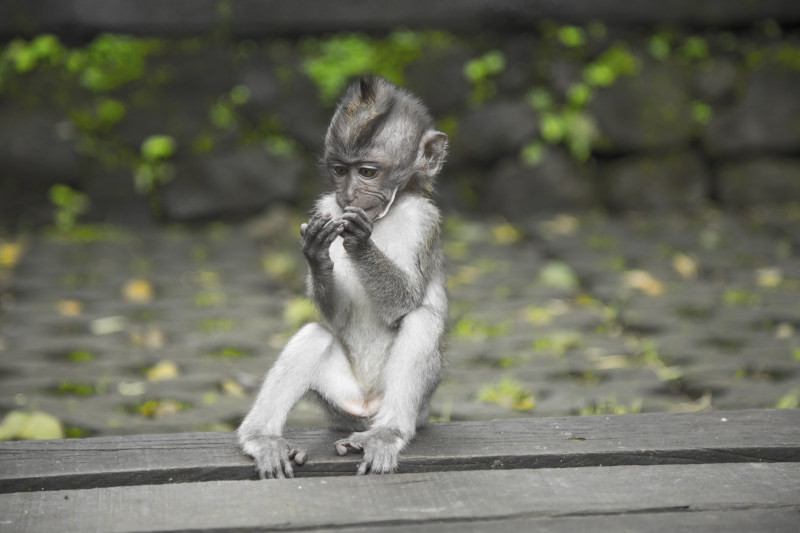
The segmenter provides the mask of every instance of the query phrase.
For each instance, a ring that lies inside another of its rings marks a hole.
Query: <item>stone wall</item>
[[[65,184],[88,195],[92,207],[86,219],[143,222],[150,220],[188,221],[254,214],[271,205],[285,202],[304,208],[325,185],[315,166],[336,93],[348,78],[363,72],[379,72],[403,83],[421,96],[451,139],[449,160],[439,183],[439,199],[448,208],[520,218],[536,212],[600,207],[611,210],[685,210],[712,204],[734,209],[759,204],[800,200],[800,2],[728,1],[646,3],[618,1],[466,2],[456,14],[442,2],[426,2],[427,18],[416,1],[377,9],[367,2],[292,2],[252,2],[40,1],[0,5],[0,33],[4,39],[0,71],[0,212],[19,225],[48,222],[53,215],[47,192],[53,184]]]

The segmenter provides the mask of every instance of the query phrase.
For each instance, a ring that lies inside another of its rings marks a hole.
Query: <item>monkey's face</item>
[[[335,185],[337,202],[342,209],[349,206],[362,208],[372,222],[382,217],[388,212],[394,199],[397,189],[389,178],[387,167],[378,163],[357,162],[349,163],[336,162],[331,164],[329,168]]]

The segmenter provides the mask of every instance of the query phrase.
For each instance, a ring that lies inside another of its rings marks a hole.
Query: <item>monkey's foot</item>
[[[335,441],[336,452],[340,455],[346,455],[349,450],[363,451],[364,457],[357,470],[358,475],[373,473],[377,474],[392,473],[397,467],[399,454],[406,443],[398,431],[385,427],[377,427],[364,432],[358,432],[351,434],[348,438]]]
[[[262,479],[294,477],[293,463],[299,466],[303,465],[307,458],[307,453],[303,450],[293,448],[283,437],[265,436],[259,436],[250,438],[242,439],[241,443],[244,451],[255,460],[257,471]]]

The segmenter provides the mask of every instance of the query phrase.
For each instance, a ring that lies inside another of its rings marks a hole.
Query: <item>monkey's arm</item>
[[[372,233],[372,223],[361,208],[347,207],[341,218],[343,225],[344,248],[354,261],[360,278],[372,299],[377,305],[379,313],[386,323],[392,325],[420,306],[423,299],[426,280],[422,273],[425,269],[422,263],[428,263],[430,259],[421,255],[433,253],[430,246],[421,246],[421,251],[409,250],[408,253],[419,255],[413,263],[419,266],[412,271],[405,271],[382,252],[370,237]],[[438,235],[436,226],[427,229],[436,235],[427,236],[428,245]]]
[[[343,226],[331,220],[331,215],[318,212],[305,224],[300,226],[303,251],[309,265],[309,275],[307,281],[309,294],[326,320],[331,321],[335,315],[335,303],[333,277],[333,262],[330,257],[329,249],[332,243],[343,231]]]

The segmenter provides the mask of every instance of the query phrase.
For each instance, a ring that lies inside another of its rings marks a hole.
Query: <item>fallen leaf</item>
[[[26,412],[15,410],[11,410],[4,418],[2,424],[0,424],[0,440],[20,439],[27,440],[55,439],[64,438],[64,430],[60,421],[55,417],[51,415],[40,411]]]
[[[790,338],[794,336],[796,331],[794,327],[791,323],[787,322],[781,322],[776,325],[775,332],[775,337],[779,339],[786,339]]]
[[[660,296],[664,291],[663,283],[658,280],[649,273],[643,270],[632,270],[625,273],[623,282],[626,287],[637,289],[650,296]]]
[[[150,349],[155,349],[162,348],[165,343],[165,335],[162,330],[156,327],[147,327],[146,329],[138,328],[131,331],[129,338],[131,345]]]
[[[493,241],[498,244],[510,244],[519,241],[522,237],[521,232],[513,225],[507,222],[505,222],[494,225],[491,229]]]
[[[82,312],[82,302],[75,300],[59,300],[56,304],[56,310],[60,315],[70,317],[79,316]]]
[[[235,380],[231,378],[224,378],[220,384],[222,391],[231,396],[239,398],[243,398],[246,394],[244,388]]]
[[[576,232],[579,226],[579,220],[573,216],[564,214],[560,214],[551,220],[541,222],[537,225],[539,229],[547,238],[551,238],[555,236],[565,236],[570,235]]]
[[[546,286],[564,289],[574,289],[578,287],[579,283],[578,278],[574,271],[567,263],[561,261],[553,260],[547,262],[542,268],[539,274],[539,280]]]
[[[123,381],[118,384],[117,389],[119,393],[123,396],[140,396],[145,394],[146,390],[146,382],[127,382]]]
[[[162,360],[152,367],[148,368],[145,373],[149,381],[157,381],[173,379],[179,376],[179,366],[170,360]]]
[[[153,288],[151,284],[148,280],[141,278],[133,278],[124,284],[122,291],[124,299],[130,302],[141,303],[146,303],[152,301],[154,294]]]
[[[756,282],[759,287],[764,288],[773,288],[777,287],[782,283],[783,279],[782,271],[778,268],[771,267],[769,268],[761,268],[756,270]]]
[[[697,260],[690,256],[682,253],[677,253],[672,258],[672,267],[683,279],[696,279],[698,272],[698,264]]]
[[[0,242],[0,267],[13,267],[18,261],[22,252],[22,245],[17,242]]]
[[[122,316],[108,316],[92,320],[89,325],[90,332],[95,335],[105,335],[124,331],[127,327],[128,322],[126,318]]]

